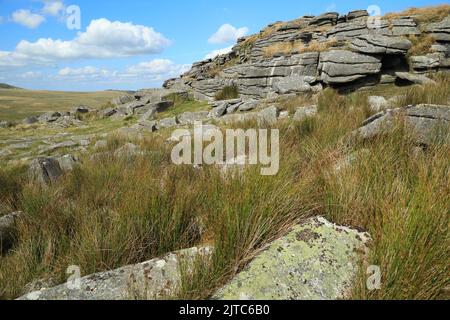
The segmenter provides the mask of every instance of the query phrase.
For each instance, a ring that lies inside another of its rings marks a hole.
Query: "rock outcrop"
[[[170,79],[163,85],[167,88],[189,91],[198,99],[207,100],[214,100],[215,95],[226,86],[234,85],[238,87],[241,98],[248,99],[262,99],[279,95],[295,93],[316,92],[327,86],[354,89],[364,86],[396,82],[397,77],[396,72],[425,73],[450,69],[450,36],[449,17],[438,23],[417,23],[415,17],[405,15],[394,19],[372,19],[365,10],[357,10],[340,17],[337,13],[326,13],[317,17],[307,16],[288,22],[278,22],[270,25],[258,34],[239,39],[230,53],[193,64],[192,69],[177,79]],[[412,46],[411,37],[420,37],[427,35],[433,36],[436,40],[430,51],[418,56],[409,56]]]
[[[294,227],[288,235],[274,242],[253,260],[249,265],[214,296],[215,299],[228,300],[322,300],[339,299],[347,297],[358,268],[359,262],[367,248],[369,237],[366,233],[362,233],[352,229],[335,225],[320,217],[310,219],[303,224]]]

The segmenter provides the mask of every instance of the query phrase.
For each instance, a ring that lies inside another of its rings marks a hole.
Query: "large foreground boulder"
[[[395,109],[389,109],[383,112],[379,113],[368,119],[363,124],[363,126],[354,133],[360,138],[364,139],[371,139],[383,134],[390,133],[395,129],[397,122],[403,120],[412,137],[417,144],[427,146],[440,141],[450,143],[450,106],[446,106],[422,104],[422,105],[411,106]]]
[[[208,246],[201,248],[192,248],[171,253],[160,259],[155,259],[142,263],[127,266],[114,270],[95,274],[84,277],[75,281],[60,285],[56,287],[42,290],[30,293],[18,299],[20,300],[129,300],[142,299],[147,300],[167,298],[175,293],[180,284],[179,262],[184,261],[188,265],[194,261],[196,257],[210,255],[212,251]]]
[[[289,234],[273,243],[250,263],[248,267],[217,293],[214,298],[224,300],[284,300],[337,299],[347,297],[358,268],[361,253],[365,252],[369,238],[368,234],[345,227],[335,225],[320,217],[316,217],[308,220],[303,224],[294,227]]]

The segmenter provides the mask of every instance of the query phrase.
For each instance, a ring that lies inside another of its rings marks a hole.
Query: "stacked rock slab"
[[[230,53],[193,64],[192,69],[177,79],[169,79],[164,87],[192,92],[196,98],[204,100],[214,100],[215,95],[226,86],[237,85],[241,97],[245,99],[261,99],[275,97],[279,95],[312,92],[316,92],[327,86],[352,89],[383,83],[403,82],[395,72],[424,73],[450,70],[450,16],[438,22],[417,24],[417,16],[401,16],[392,19],[372,17],[364,10],[356,10],[340,17],[337,13],[328,13],[318,16],[305,16],[296,20],[271,24],[259,34],[239,39]],[[423,37],[431,35],[436,41],[431,48],[430,52],[416,56],[409,55],[412,46],[411,37]]]

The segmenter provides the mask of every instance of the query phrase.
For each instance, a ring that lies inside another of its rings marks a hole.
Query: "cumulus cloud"
[[[172,61],[167,59],[156,59],[149,61],[140,63],[136,65],[130,66],[126,71],[128,75],[167,75],[168,77],[173,76],[177,76],[189,70],[192,65],[182,64],[176,64]]]
[[[113,22],[103,18],[104,19],[93,20],[84,32],[79,33],[75,39],[68,41],[41,38],[35,42],[31,42],[23,40],[16,46],[16,51],[25,55],[42,57],[51,60],[70,59],[93,58],[115,58],[146,54],[153,54],[162,52],[171,42],[162,35],[150,27],[117,21]]]
[[[116,82],[121,81],[140,80],[150,81],[148,82],[165,80],[169,78],[178,76],[188,70],[192,66],[181,64],[177,64],[170,60],[166,59],[155,59],[150,61],[142,62],[119,71],[115,70],[102,69],[92,66],[88,66],[77,68],[66,67],[59,70],[57,76],[57,78],[69,81],[74,80],[98,80]]]
[[[58,16],[62,13],[65,8],[63,1],[57,0],[44,0],[44,6],[42,10],[42,13],[48,15],[54,16]]]
[[[207,54],[204,58],[205,60],[209,59],[213,59],[218,56],[226,54],[232,51],[233,46],[230,46],[222,49],[218,49],[211,52]]]
[[[94,59],[117,58],[160,53],[172,43],[161,34],[149,27],[116,21],[112,22],[106,19],[92,20],[85,32],[81,32],[72,40],[64,40],[48,38],[41,38],[34,42],[23,40],[18,43],[14,51],[0,51],[0,68],[8,68],[35,64],[42,65],[51,65],[61,61],[84,59]]]
[[[212,44],[222,44],[236,41],[239,38],[244,36],[248,34],[249,30],[247,27],[237,28],[229,24],[224,24],[209,38],[208,42]]]
[[[14,12],[13,12],[12,16],[12,20],[16,23],[32,29],[36,29],[39,25],[45,21],[45,18],[41,15],[33,13],[29,10],[21,9]]]

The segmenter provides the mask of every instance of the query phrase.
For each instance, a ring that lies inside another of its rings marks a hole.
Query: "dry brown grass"
[[[277,43],[264,49],[264,58],[270,58],[278,54],[287,55],[291,54],[295,52],[297,53],[316,52],[322,52],[327,50],[334,46],[338,43],[334,38],[330,40],[325,42],[319,42],[315,40],[311,41],[310,43],[306,45],[302,41],[290,42],[283,42]]]
[[[409,57],[410,56],[421,55],[426,54],[431,52],[431,48],[434,43],[435,45],[436,39],[432,35],[424,34],[420,35],[422,36],[412,36],[408,37],[409,39],[412,43],[413,44],[411,48],[408,52]]]
[[[444,5],[431,6],[419,8],[413,7],[407,9],[407,10],[397,13],[389,13],[384,16],[386,19],[390,20],[402,17],[403,16],[411,16],[413,15],[418,17],[414,18],[419,25],[429,23],[442,21],[446,17],[450,14],[450,4],[442,4]]]

